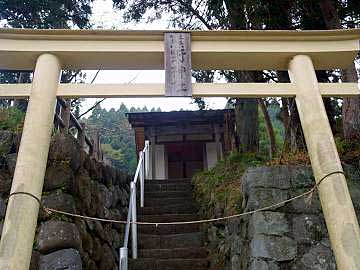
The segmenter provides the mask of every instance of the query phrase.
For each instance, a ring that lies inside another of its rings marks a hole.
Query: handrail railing
[[[148,176],[149,172],[149,141],[145,141],[145,145],[143,150],[139,152],[139,159],[135,174],[133,180],[130,184],[130,192],[128,212],[127,218],[127,222],[125,227],[124,244],[120,249],[119,253],[120,257],[119,262],[119,270],[128,270],[128,246],[130,230],[131,225],[132,256],[133,260],[137,258],[137,226],[136,222],[137,220],[137,216],[136,193],[137,193],[136,186],[138,179],[140,179],[140,207],[144,207],[144,190],[145,176]]]
[[[103,161],[103,153],[100,146],[100,138],[99,133],[94,134],[90,137],[85,134],[85,123],[79,121],[71,111],[71,103],[70,99],[65,100],[58,97],[56,107],[54,121],[55,127],[59,129],[63,133],[69,133],[69,128],[74,127],[77,131],[77,136],[75,137],[78,141],[82,150],[88,149],[88,154],[93,158],[98,161]]]

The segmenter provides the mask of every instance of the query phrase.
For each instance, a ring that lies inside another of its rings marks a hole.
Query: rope
[[[168,222],[144,222],[140,221],[134,222],[130,222],[131,224],[160,226],[163,225],[179,225],[198,224],[202,224],[220,221],[228,220],[241,217],[254,214],[258,212],[269,210],[274,208],[283,206],[283,205],[306,196],[309,196],[306,199],[307,202],[311,201],[312,195],[318,188],[321,183],[328,177],[335,174],[341,174],[345,175],[343,171],[335,171],[325,175],[309,190],[299,195],[293,197],[289,199],[264,207],[238,214],[223,217],[207,219],[190,221]],[[26,192],[14,192],[9,195],[9,198],[14,195],[23,194],[28,195],[37,200],[40,206],[45,212],[49,214],[54,213],[60,214],[72,217],[104,222],[116,223],[121,224],[126,224],[127,221],[101,218],[86,216],[67,212],[43,206],[40,200],[34,195],[30,193]]]
[[[28,192],[18,191],[20,192],[15,192],[11,193],[8,197],[8,201],[9,200],[11,196],[18,195],[27,195],[33,198],[38,202],[40,206],[42,206],[41,201],[39,198],[32,194]]]

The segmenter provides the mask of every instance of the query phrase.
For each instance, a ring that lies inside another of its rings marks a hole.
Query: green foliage
[[[196,197],[202,207],[201,210],[201,216],[208,218],[213,218],[220,210],[222,215],[230,215],[241,211],[242,198],[241,187],[241,178],[245,170],[249,167],[254,167],[262,165],[265,163],[265,158],[255,154],[244,154],[234,151],[227,156],[224,160],[218,162],[215,167],[207,171],[197,173],[193,178],[195,189]]]
[[[128,109],[125,104],[121,104],[118,110],[112,109],[109,110],[103,109],[99,106],[95,107],[89,118],[85,120],[88,131],[91,134],[99,131],[102,149],[107,157],[111,160],[113,166],[124,172],[131,174],[135,171],[137,163],[137,156],[135,152],[135,144],[134,133],[126,117],[126,113],[133,112],[148,112],[148,108],[144,107],[142,109],[132,107]],[[161,111],[160,108],[152,108],[151,111]]]
[[[278,116],[280,112],[280,105],[277,103],[271,103],[271,104],[267,106],[267,108],[274,131],[275,135],[275,139],[277,147],[277,149],[281,149],[282,146],[284,141],[284,137],[285,133],[283,124],[278,117]],[[261,110],[259,108],[259,136],[260,140],[259,144],[260,152],[263,155],[268,155],[270,147],[270,141],[268,133],[266,129],[265,123],[264,116]]]
[[[25,116],[25,114],[20,110],[14,107],[11,107],[7,108],[0,108],[0,129],[3,130],[10,130],[15,133],[19,132],[22,129]]]
[[[2,0],[0,3],[0,20],[6,20],[9,27],[24,28],[38,28],[42,29],[57,28],[70,28],[70,26],[75,26],[81,28],[87,27],[91,13],[91,4],[92,0],[69,0],[65,1],[55,0],[48,1],[40,0]]]
[[[347,164],[354,164],[352,165],[358,166],[360,159],[360,138],[352,140],[347,140],[337,137],[335,139],[337,149],[341,158],[341,161]]]
[[[108,155],[110,156],[114,159],[118,160],[122,160],[124,157],[120,149],[114,149],[112,145],[110,144],[101,144],[101,147],[104,152]]]

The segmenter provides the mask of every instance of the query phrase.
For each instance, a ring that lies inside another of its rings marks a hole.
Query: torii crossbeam
[[[319,84],[314,70],[346,68],[352,63],[359,50],[360,29],[321,31],[115,31],[93,30],[38,30],[0,29],[0,69],[23,70],[34,70],[33,84],[0,85],[0,98],[18,98],[29,97],[29,104],[26,115],[11,192],[27,192],[40,199],[46,166],[56,95],[68,98],[79,97],[134,97],[181,96],[268,97],[272,96],[295,97],[316,181],[333,171],[343,171],[323,104],[322,96],[352,97],[360,95],[357,83],[337,83]],[[334,173],[319,185],[319,194],[333,250],[339,270],[351,270],[360,269],[360,234],[359,227],[344,175]],[[0,246],[0,269],[26,270],[29,266],[39,207],[38,202],[30,196],[18,194],[9,199]],[[84,84],[59,84],[60,69],[138,69],[142,70],[166,68],[166,84],[117,84],[92,85]],[[292,83],[267,83],[191,84],[191,69],[212,70],[216,69],[247,70],[288,70]]]

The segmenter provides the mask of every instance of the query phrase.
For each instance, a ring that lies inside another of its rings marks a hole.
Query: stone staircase
[[[203,270],[208,269],[207,250],[203,247],[204,242],[203,235],[198,224],[193,224],[189,225],[172,225],[150,226],[138,225],[138,259],[129,259],[129,270]],[[189,179],[174,179],[169,180],[146,180],[145,187],[145,208],[138,208],[138,221],[161,222],[180,221],[197,220],[197,205],[193,198],[191,180]]]

